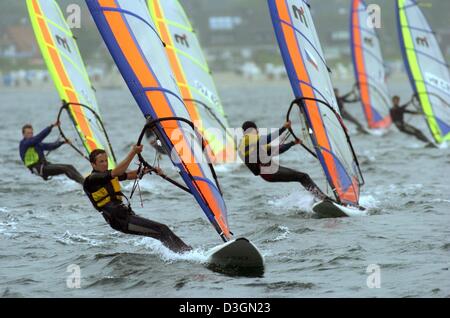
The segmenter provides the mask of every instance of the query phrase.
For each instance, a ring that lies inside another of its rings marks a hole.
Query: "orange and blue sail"
[[[309,3],[301,0],[268,0],[269,9],[280,49],[291,84],[296,99],[302,99],[302,112],[309,131],[310,138],[327,180],[338,202],[346,205],[359,206],[360,188],[363,183],[363,179],[356,156],[351,145],[349,137],[342,122],[328,69],[310,11]]]
[[[378,36],[375,29],[368,24],[369,18],[369,14],[364,0],[353,0],[351,5],[350,26],[350,30],[351,38],[350,43],[356,81],[358,87],[365,116],[369,128],[374,129],[388,129],[392,122],[390,115],[390,103],[389,92],[387,87],[384,61]]]
[[[431,133],[435,141],[440,144],[450,141],[450,76],[449,65],[445,59],[438,42],[437,38],[425,16],[420,8],[420,3],[412,0],[396,0],[396,10],[400,44],[406,69],[417,100],[420,102],[425,118]]]
[[[227,241],[232,237],[228,224],[226,206],[219,186],[208,164],[209,159],[197,142],[196,135],[190,126],[177,117],[190,121],[190,116],[175,80],[165,51],[164,44],[160,37],[156,27],[150,16],[145,0],[136,1],[124,0],[87,0],[86,2],[93,18],[117,66],[135,99],[144,117],[149,120],[157,121],[156,125],[157,133],[163,145],[171,155],[172,162],[178,169],[183,180],[210,221],[223,240]]]
[[[148,5],[152,19],[164,43],[169,60],[183,99],[188,109],[192,121],[203,135],[208,143],[211,151],[211,157],[214,163],[222,163],[234,161],[235,157],[235,144],[233,136],[229,132],[229,127],[224,110],[208,65],[195,32],[184,10],[178,0],[148,0]]]
[[[50,74],[58,91],[60,98],[69,104],[68,108],[70,116],[83,143],[87,154],[98,148],[106,150],[108,154],[109,165],[112,169],[116,164],[113,151],[111,147],[102,123],[94,89],[90,81],[75,39],[56,1],[52,0],[27,0],[26,2],[32,25],[38,44]],[[86,105],[85,107],[76,104]]]

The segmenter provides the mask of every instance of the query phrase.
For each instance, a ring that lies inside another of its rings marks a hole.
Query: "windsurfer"
[[[360,101],[360,99],[356,97],[350,98],[353,93],[354,95],[354,92],[352,91],[342,96],[340,96],[339,91],[336,87],[334,91],[339,109],[341,114],[342,118],[356,125],[359,132],[365,132],[365,130],[362,124],[358,122],[358,120],[351,115],[351,114],[346,111],[344,107],[346,103],[354,103]]]
[[[51,132],[53,128],[59,126],[59,121],[41,131],[38,135],[34,136],[32,125],[28,124],[23,126],[22,129],[23,138],[20,143],[19,149],[21,158],[26,167],[29,168],[32,173],[40,176],[47,181],[50,176],[54,176],[64,174],[69,178],[81,184],[83,183],[84,179],[80,173],[71,165],[59,164],[53,164],[47,161],[43,151],[49,151],[56,150],[64,144],[68,143],[68,141],[59,141],[52,143],[44,143],[43,141]]]
[[[139,176],[139,171],[134,171],[126,172],[130,164],[135,156],[143,151],[143,146],[138,146],[134,145],[125,159],[112,170],[108,170],[108,158],[106,152],[100,149],[94,150],[90,155],[90,160],[93,170],[91,174],[85,179],[84,186],[84,190],[93,205],[103,216],[110,226],[114,229],[123,233],[150,237],[161,241],[167,247],[175,252],[182,252],[191,250],[191,247],[187,245],[165,225],[160,223],[143,218],[135,214],[130,205],[125,205],[121,199],[126,196],[121,192],[121,187],[119,181],[130,180],[136,180]],[[149,170],[146,168],[143,172],[148,174]],[[163,174],[162,170],[158,169],[158,174]]]
[[[285,143],[274,147],[269,145],[282,135],[287,129],[291,127],[291,122],[289,121],[284,124],[282,128],[267,136],[260,136],[258,129],[255,123],[251,121],[248,121],[243,124],[242,128],[244,132],[244,136],[239,147],[239,155],[246,165],[252,172],[256,176],[260,176],[267,182],[300,182],[304,188],[310,192],[316,197],[322,200],[327,197],[312,180],[308,174],[301,172],[275,164],[272,160],[273,157],[285,153],[295,145],[301,144],[301,141],[298,139],[289,143]]]
[[[408,110],[407,107],[412,103],[410,102],[404,105],[400,106],[400,96],[394,96],[392,100],[393,106],[390,111],[392,119],[397,128],[401,131],[407,134],[414,136],[418,139],[424,142],[428,143],[430,142],[426,136],[418,129],[410,125],[404,121],[404,113],[410,114],[417,115],[423,114],[421,112]]]

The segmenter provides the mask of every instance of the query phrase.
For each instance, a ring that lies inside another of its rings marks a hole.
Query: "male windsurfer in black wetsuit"
[[[304,188],[310,192],[316,197],[322,200],[328,197],[324,194],[307,174],[274,164],[271,158],[286,152],[295,145],[301,144],[301,140],[297,140],[274,147],[270,146],[271,143],[282,135],[291,125],[290,121],[286,122],[279,130],[267,136],[260,137],[258,129],[254,122],[248,121],[243,124],[242,128],[244,132],[244,136],[239,147],[239,155],[246,165],[252,172],[256,176],[261,176],[265,181],[272,182],[298,182],[302,184]]]
[[[410,102],[404,105],[400,106],[400,96],[395,96],[392,98],[393,106],[390,111],[391,118],[394,123],[399,130],[407,134],[414,136],[418,139],[424,142],[431,144],[427,137],[418,129],[410,125],[404,121],[404,114],[407,113],[407,114],[420,115],[421,113],[416,111],[412,111],[405,109],[412,103]]]
[[[348,121],[349,121],[357,126],[358,131],[363,132],[365,132],[364,126],[355,118],[350,114],[346,111],[344,107],[346,103],[354,103],[359,101],[360,99],[356,97],[352,98],[351,100],[350,96],[355,93],[352,91],[345,95],[341,96],[339,94],[339,90],[335,88],[334,91],[342,118]]]
[[[80,173],[71,165],[59,164],[53,164],[47,161],[44,154],[44,151],[51,151],[57,149],[67,142],[64,141],[51,143],[44,143],[43,141],[51,132],[53,128],[59,126],[60,122],[58,122],[42,130],[38,135],[34,136],[32,125],[28,124],[23,126],[22,130],[23,138],[20,143],[19,149],[21,158],[26,167],[34,174],[41,176],[44,180],[48,180],[49,177],[64,174],[69,178],[81,184],[83,183],[84,179]]]
[[[91,174],[85,179],[84,186],[84,190],[93,205],[103,216],[112,228],[123,233],[151,237],[160,241],[167,247],[175,252],[182,252],[191,250],[191,247],[187,245],[166,226],[166,225],[149,220],[136,215],[131,208],[123,203],[122,198],[126,196],[121,192],[121,187],[119,181],[130,180],[134,180],[138,178],[138,171],[125,172],[135,156],[142,152],[143,146],[137,146],[135,145],[124,160],[113,170],[108,170],[108,158],[105,151],[98,149],[93,151],[90,155],[90,159],[93,170]],[[143,173],[148,173],[149,169],[145,169]],[[158,175],[163,173],[158,169]]]

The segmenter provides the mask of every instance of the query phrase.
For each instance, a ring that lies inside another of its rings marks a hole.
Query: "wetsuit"
[[[272,182],[299,182],[307,190],[320,199],[323,199],[327,197],[318,187],[310,177],[308,174],[278,165],[275,172],[271,173],[269,167],[273,167],[272,156],[282,154],[288,151],[291,147],[295,145],[295,142],[283,144],[278,147],[272,147],[269,145],[286,131],[286,128],[282,128],[277,131],[267,136],[264,136],[260,138],[256,135],[245,135],[239,149],[239,155],[246,165],[252,172],[256,176],[261,176],[265,181]]]
[[[187,245],[169,229],[166,225],[137,216],[132,210],[130,206],[124,205],[122,199],[124,196],[121,190],[119,181],[127,180],[127,173],[121,176],[113,179],[110,170],[102,173],[94,171],[85,179],[83,187],[91,202],[98,211],[101,212],[107,223],[114,229],[123,233],[151,237],[160,241],[167,247],[176,252],[186,251],[192,249]]]
[[[420,114],[419,112],[411,111],[406,109],[409,105],[409,103],[402,106],[395,106],[390,110],[390,114],[393,121],[397,128],[401,131],[407,134],[414,136],[421,141],[429,143],[430,142],[426,136],[418,129],[404,122],[404,113],[413,114]]]
[[[342,118],[348,121],[349,121],[357,126],[358,130],[363,131],[365,131],[363,126],[359,123],[359,121],[344,109],[344,104],[347,103],[353,103],[359,101],[359,98],[349,99],[349,96],[354,92],[351,92],[343,96],[336,96],[337,100],[337,102]]]
[[[71,165],[59,164],[53,164],[47,161],[44,154],[44,151],[49,151],[57,149],[62,146],[65,142],[44,143],[43,141],[51,132],[53,126],[49,126],[37,135],[31,138],[26,139],[22,139],[19,146],[20,156],[25,165],[34,174],[41,176],[44,180],[48,180],[49,177],[64,174],[69,178],[81,184],[83,183],[84,179],[80,173]]]

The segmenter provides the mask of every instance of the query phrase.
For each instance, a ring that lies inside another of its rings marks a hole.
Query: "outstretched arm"
[[[133,145],[132,149],[124,160],[117,165],[115,169],[113,169],[111,174],[113,178],[123,175],[126,171],[131,163],[133,159],[136,155],[137,154],[141,153],[143,149],[143,148],[142,144],[141,146]]]
[[[41,143],[43,151],[44,150],[46,150],[51,151],[57,149],[67,142],[61,141],[56,141],[58,142],[50,143]]]
[[[360,101],[360,98],[356,96],[354,91],[352,91],[342,96],[342,101],[346,103],[354,103]],[[349,98],[352,96],[353,96],[353,98]]]
[[[138,178],[139,177],[138,172],[139,172],[138,170],[134,170],[126,173],[127,177],[127,180],[134,180]],[[155,168],[158,175],[164,175],[163,171],[159,168]],[[144,175],[152,171],[148,168],[144,168]]]
[[[409,102],[399,107],[405,112],[403,113],[406,113],[415,115],[419,115],[423,113],[419,111],[414,111],[406,109],[412,104],[412,101]]]
[[[294,145],[300,144],[302,142],[298,139],[289,143],[283,144],[277,147],[272,147],[271,146],[269,155],[273,156],[280,155],[286,152],[291,149]]]
[[[292,148],[293,146],[297,144],[295,141],[292,141],[292,142],[284,144],[279,147],[279,154],[282,154],[286,152]]]
[[[347,103],[355,103],[361,100],[360,99],[360,98],[355,96],[354,98],[353,96],[353,99],[348,98],[344,98],[344,102]]]
[[[410,104],[411,106],[411,102],[409,102],[399,107],[402,109],[406,109]]]
[[[268,145],[271,143],[275,140],[279,138],[287,129],[291,127],[291,122],[289,121],[283,125],[283,127],[267,136],[263,136],[259,139],[263,142],[259,145],[262,146]]]
[[[405,110],[404,112],[410,114],[416,115],[420,115],[423,113],[418,111]]]

